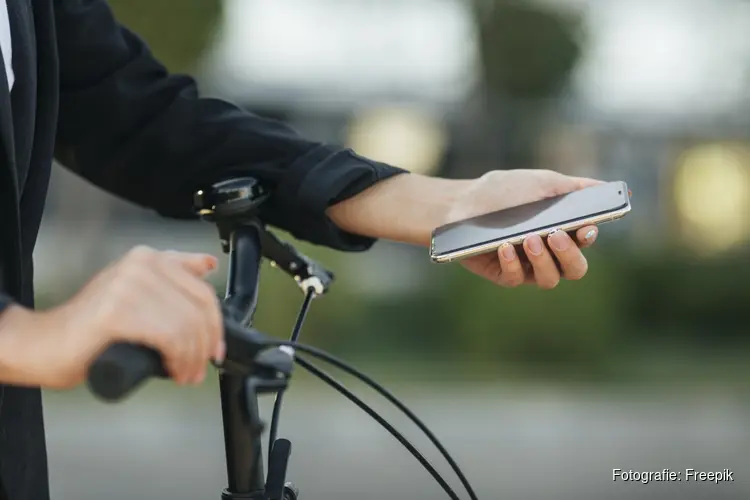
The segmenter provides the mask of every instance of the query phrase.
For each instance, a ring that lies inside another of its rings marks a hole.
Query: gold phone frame
[[[529,236],[536,234],[543,238],[556,231],[573,231],[589,225],[598,225],[616,220],[621,218],[631,211],[631,205],[629,197],[626,206],[617,210],[571,222],[558,226],[546,229],[534,231],[530,231],[523,234],[500,240],[490,242],[473,247],[459,250],[445,254],[439,255],[434,255],[434,235],[431,240],[430,257],[433,263],[446,263],[490,252],[506,244],[519,245]]]

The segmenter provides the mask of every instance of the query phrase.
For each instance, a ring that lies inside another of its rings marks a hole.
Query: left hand
[[[525,284],[533,284],[546,290],[555,288],[562,279],[578,280],[584,277],[588,269],[588,263],[580,249],[593,245],[599,230],[594,226],[588,226],[577,230],[574,241],[566,232],[559,231],[547,237],[545,241],[537,235],[530,236],[524,242],[522,247],[504,246],[493,252],[468,258],[461,262],[466,269],[503,287],[513,288]],[[550,170],[508,170],[490,172],[471,182],[453,205],[449,213],[447,222],[452,222],[564,194],[601,183],[593,179],[567,176]]]

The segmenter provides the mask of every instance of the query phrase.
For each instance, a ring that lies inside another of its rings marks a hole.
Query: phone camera
[[[618,195],[622,195],[622,191],[620,191],[622,190],[618,191]]]

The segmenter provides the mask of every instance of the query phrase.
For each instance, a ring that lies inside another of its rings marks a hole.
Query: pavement
[[[394,389],[443,441],[474,485],[480,499],[637,500],[736,500],[750,498],[750,404],[742,397],[713,388],[657,388],[617,392],[587,387],[572,389],[545,387],[458,386],[447,389],[414,381],[400,385]],[[156,382],[120,405],[107,405],[84,393],[50,393],[45,396],[51,483],[53,500],[130,500],[134,498],[217,499],[225,482],[223,440],[217,385],[214,380],[201,389],[171,388],[167,382]],[[280,433],[294,442],[289,476],[302,490],[302,500],[380,500],[391,497],[424,500],[447,498],[409,453],[361,411],[336,394],[301,382],[286,397]],[[680,473],[682,481],[644,483],[613,481],[613,469],[653,472],[668,469]],[[414,428],[392,411],[383,413],[395,423],[455,485],[459,486]],[[686,481],[687,468],[699,471],[732,471],[734,480],[720,483]],[[271,400],[263,399],[261,404],[267,416]],[[378,401],[378,411],[388,407]]]

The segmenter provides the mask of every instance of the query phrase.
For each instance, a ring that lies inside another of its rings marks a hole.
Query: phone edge
[[[492,242],[466,249],[440,255],[434,255],[430,252],[430,258],[433,263],[443,264],[483,254],[497,249],[506,244],[519,245],[529,236],[536,234],[543,238],[555,231],[572,231],[588,225],[598,225],[620,219],[630,212],[632,207],[628,196],[627,205],[623,208],[578,221],[569,223],[553,228],[537,231],[533,231],[502,240]]]

